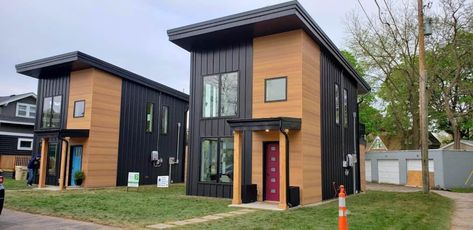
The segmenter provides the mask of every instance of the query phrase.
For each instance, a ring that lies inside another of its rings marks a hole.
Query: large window
[[[232,182],[233,178],[233,155],[234,153],[233,138],[206,138],[202,140],[201,155],[201,169],[200,180],[203,182],[213,182],[228,183]]]
[[[55,174],[56,176],[56,169],[57,151],[57,146],[59,146],[55,143],[49,143],[48,154],[48,175],[54,176]]]
[[[344,89],[343,92],[343,120],[344,128],[348,128],[348,100],[347,89]]]
[[[154,104],[152,103],[147,103],[146,108],[146,127],[145,131],[151,133],[153,129],[153,110]]]
[[[35,118],[36,114],[36,105],[30,104],[21,103],[17,103],[16,110],[16,116],[18,117],[31,118]]]
[[[169,107],[167,106],[162,106],[161,113],[161,129],[160,133],[162,134],[166,134],[168,133],[169,123]]]
[[[61,111],[62,96],[55,96],[53,97],[45,97],[43,103],[42,119],[42,123],[41,127],[44,128],[56,128],[60,127]]]
[[[221,75],[217,75],[205,76],[203,79],[203,111],[202,115],[204,118],[221,117],[227,117],[236,116],[238,113],[238,72],[233,72],[231,73],[226,73]]]
[[[18,150],[32,150],[33,144],[33,139],[25,138],[18,138],[17,149]]]
[[[337,125],[340,124],[340,98],[339,85],[337,84],[335,84],[335,121]]]
[[[272,102],[283,101],[287,100],[287,77],[279,77],[277,78],[265,79],[265,102]]]
[[[84,117],[85,113],[85,100],[74,101],[74,106],[73,117],[75,118],[79,118]]]

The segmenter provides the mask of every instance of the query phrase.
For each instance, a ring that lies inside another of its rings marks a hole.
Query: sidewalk
[[[473,229],[473,193],[457,193],[445,191],[431,190],[438,194],[449,198],[455,200],[455,209],[452,217],[451,224],[451,229],[456,230],[469,230]]]

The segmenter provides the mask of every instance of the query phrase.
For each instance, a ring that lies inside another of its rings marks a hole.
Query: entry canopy
[[[227,122],[234,131],[252,131],[275,130],[300,130],[301,126],[301,118],[281,117],[276,117],[274,118],[264,118],[242,119],[237,119],[227,120]]]
[[[317,42],[322,49],[326,50],[332,55],[336,62],[341,65],[348,75],[349,75],[358,82],[358,93],[366,93],[370,91],[370,86],[355,70],[344,57],[335,45],[300,4],[296,1],[288,2],[257,9],[224,17],[202,22],[168,30],[167,32],[170,41],[188,51],[193,52],[205,47],[216,46],[230,42],[236,42],[251,39],[255,37],[269,35],[299,29],[303,30]]]
[[[35,133],[42,134],[50,134],[55,136],[56,135],[61,138],[69,137],[73,138],[73,137],[77,138],[84,137],[89,137],[89,130],[87,129],[55,129],[51,130],[35,130]]]

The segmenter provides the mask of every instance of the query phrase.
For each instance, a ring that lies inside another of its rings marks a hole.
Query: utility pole
[[[425,67],[425,50],[424,19],[423,8],[424,8],[422,0],[418,0],[418,24],[419,46],[419,105],[420,129],[421,151],[422,172],[423,192],[425,193],[429,193],[430,187],[429,183],[428,146],[428,124],[427,107],[428,105],[426,95],[427,75]],[[413,135],[418,135],[414,133]]]

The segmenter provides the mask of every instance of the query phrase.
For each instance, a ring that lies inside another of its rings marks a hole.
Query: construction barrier
[[[346,195],[345,190],[343,185],[340,186],[339,199],[339,230],[348,230],[347,212],[345,199],[346,197]]]

